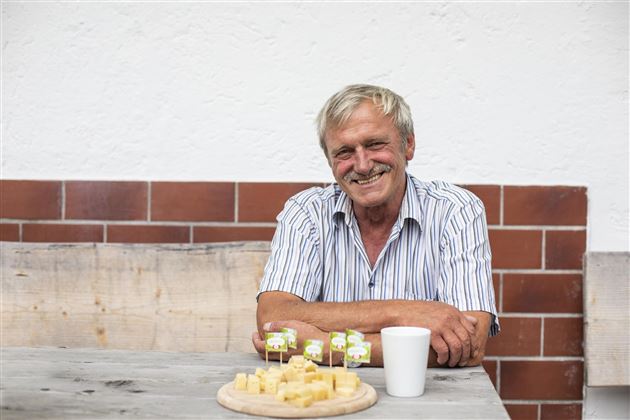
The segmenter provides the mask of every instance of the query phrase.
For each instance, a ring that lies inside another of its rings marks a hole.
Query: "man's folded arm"
[[[432,330],[431,344],[436,353],[437,364],[442,365],[448,362],[449,366],[466,365],[475,360],[480,352],[480,342],[486,342],[480,338],[485,334],[476,327],[478,320],[484,320],[483,315],[469,317],[452,306],[441,302],[427,301],[393,300],[361,301],[340,303],[332,302],[306,302],[297,296],[284,292],[271,291],[262,293],[259,297],[257,317],[259,335],[264,336],[264,325],[269,322],[295,320],[315,327],[324,332],[344,330],[350,328],[369,334],[378,334],[382,328],[390,326],[420,326]],[[378,339],[377,356],[380,351],[380,335]]]

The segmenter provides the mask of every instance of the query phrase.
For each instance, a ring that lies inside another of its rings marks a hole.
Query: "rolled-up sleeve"
[[[463,311],[484,311],[492,314],[492,323],[490,329],[490,335],[495,335],[499,332],[499,328],[491,270],[491,253],[488,236],[484,207],[480,200],[476,200],[453,211],[446,224],[441,240],[440,280],[438,286],[438,299],[443,301]]]
[[[286,204],[284,209],[277,217],[278,224],[271,245],[271,253],[264,271],[258,294],[268,291],[281,291],[293,294],[307,301],[314,301],[318,299],[321,293],[321,264],[318,250],[319,244],[317,232],[314,224],[310,219],[308,215],[296,201],[290,199]]]

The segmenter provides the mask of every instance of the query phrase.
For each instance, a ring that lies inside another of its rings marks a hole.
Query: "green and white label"
[[[318,362],[322,362],[323,358],[324,343],[320,340],[310,339],[304,340],[304,352],[303,354],[306,359],[313,360]]]
[[[287,344],[289,348],[296,349],[297,349],[297,330],[290,328],[281,328],[280,332],[284,334],[287,340]]]
[[[270,352],[287,352],[288,348],[287,347],[287,340],[285,334],[280,332],[270,332],[265,334],[265,349]]]
[[[348,344],[348,347],[346,351],[346,360],[363,363],[369,363],[371,355],[371,343],[367,342],[360,342],[352,344]]]
[[[353,330],[349,329],[346,329],[346,334],[348,345],[352,343],[353,344],[355,344],[363,341],[364,337],[364,334],[358,331]]]
[[[338,352],[345,352],[346,348],[346,334],[342,332],[330,332],[329,336],[330,342],[330,350]]]

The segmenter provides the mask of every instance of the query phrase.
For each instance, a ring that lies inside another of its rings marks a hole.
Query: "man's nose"
[[[357,149],[355,152],[355,156],[354,169],[356,173],[363,174],[368,174],[371,170],[372,166],[372,162],[369,155],[367,151],[363,149]]]

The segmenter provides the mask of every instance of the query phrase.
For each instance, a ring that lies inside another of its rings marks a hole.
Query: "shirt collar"
[[[422,219],[421,204],[415,189],[413,177],[406,173],[406,189],[401,206],[397,222],[401,229],[406,219],[415,220],[421,228],[422,225],[421,220]],[[353,217],[352,202],[348,196],[340,187],[336,182],[334,186],[336,201],[333,213],[333,219],[342,217],[347,226],[351,226]]]

